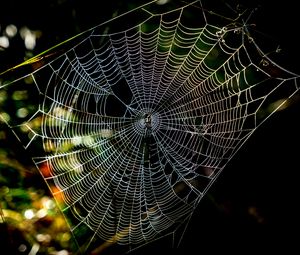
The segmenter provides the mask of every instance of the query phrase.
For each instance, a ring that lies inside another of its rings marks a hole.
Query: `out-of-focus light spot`
[[[103,129],[99,132],[101,132],[101,136],[104,138],[108,138],[112,137],[113,133],[113,130],[109,129]]]
[[[36,215],[38,218],[45,218],[43,217],[47,216],[47,210],[44,208],[43,208],[39,210]]]
[[[74,145],[72,142],[68,141],[64,141],[61,143],[56,143],[55,148],[56,151],[61,152],[66,152],[72,149]]]
[[[37,233],[36,238],[38,242],[42,242],[45,241],[45,235],[43,234],[38,234]]]
[[[27,246],[25,244],[21,244],[18,248],[18,251],[23,252],[25,252],[27,250]]]
[[[169,0],[158,0],[156,3],[159,5],[163,5],[169,2]]]
[[[2,194],[8,194],[10,191],[9,187],[5,186],[4,186],[1,188]]]
[[[51,240],[51,236],[48,234],[37,234],[36,237],[37,241],[40,242],[50,242]]]
[[[24,82],[27,84],[32,84],[33,83],[33,79],[32,76],[28,76],[24,78]]]
[[[9,40],[7,36],[0,36],[0,47],[4,48],[8,48],[9,46]]]
[[[87,136],[83,137],[83,144],[86,146],[90,146],[94,144],[94,138],[91,136]]]
[[[33,50],[35,48],[36,44],[36,34],[28,28],[26,27],[22,27],[20,30],[20,35],[24,42],[26,49],[31,50]]]
[[[30,127],[33,129],[39,128],[41,125],[42,120],[40,116],[37,117],[33,119],[33,120],[29,122]],[[31,108],[29,104],[28,108],[34,109],[35,108]]]
[[[0,91],[0,103],[2,103],[6,101],[7,97],[7,92],[3,90],[4,91]]]
[[[70,118],[70,114],[71,116],[70,112],[67,112],[69,111],[61,107],[57,107],[53,109],[53,114],[55,117],[55,119],[60,118],[68,120],[66,119]],[[59,122],[56,120],[52,120],[57,122],[54,124],[59,125]]]
[[[10,121],[10,115],[8,113],[4,112],[0,112],[0,124],[1,122],[5,122],[5,123]]]
[[[76,136],[72,138],[72,142],[74,146],[77,146],[81,144],[82,142],[82,138],[80,136]]]
[[[86,146],[90,146],[93,145],[94,141],[94,138],[91,136],[86,136],[82,137],[78,136],[76,136],[72,138],[72,143],[75,147],[76,146],[83,144]]]
[[[51,199],[47,197],[45,197],[42,202],[44,207],[45,208],[49,210],[54,209],[55,207],[55,202]]]
[[[67,250],[62,250],[60,251],[59,251],[55,254],[58,255],[68,255],[69,254]]]
[[[33,50],[35,48],[36,44],[36,38],[34,34],[28,34],[25,38],[25,45],[26,49],[31,50]]]
[[[22,125],[20,128],[20,129],[23,133],[27,133],[31,131],[29,127],[26,125]]]
[[[70,240],[71,239],[71,235],[68,233],[63,233],[61,237],[61,241],[64,242],[66,242]]]
[[[31,33],[31,32],[27,27],[23,27],[19,30],[21,31],[19,32],[22,39],[24,40],[27,34]]]
[[[7,26],[5,30],[6,35],[10,38],[14,37],[17,33],[18,31],[17,27],[15,25],[11,24]]]
[[[24,212],[24,216],[25,218],[30,220],[31,219],[35,216],[35,214],[33,210],[32,209],[28,209]]]
[[[33,244],[33,245],[29,253],[27,254],[30,255],[36,255],[38,252],[40,248],[40,245],[37,243]]]
[[[17,117],[21,118],[25,118],[28,114],[29,113],[27,108],[22,108],[18,109],[16,114],[17,116]]]
[[[18,90],[19,91],[15,91],[12,96],[12,99],[15,100],[24,100],[28,98],[28,93],[25,89],[24,91],[20,91]]]
[[[12,210],[6,209],[2,209],[3,215],[4,216],[0,218],[1,219],[5,219],[3,220],[10,218],[8,219],[12,219],[16,221],[17,222],[22,222],[24,219],[20,213]],[[7,201],[7,197],[6,195],[6,199]]]

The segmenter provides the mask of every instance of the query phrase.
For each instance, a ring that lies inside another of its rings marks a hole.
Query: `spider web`
[[[201,199],[232,157],[256,129],[291,96],[299,89],[298,76],[278,66],[264,54],[250,35],[243,16],[236,14],[232,20],[205,10],[199,2],[158,5],[154,1],[84,32],[15,68],[24,75],[9,82],[4,73],[3,83],[0,88],[9,92],[28,90],[29,95],[21,106],[36,100],[36,105],[30,105],[24,118],[8,120],[8,124],[30,154],[69,223],[70,228],[83,252],[99,246],[98,238],[106,245],[113,243],[124,245],[142,245],[173,234],[187,223]]]

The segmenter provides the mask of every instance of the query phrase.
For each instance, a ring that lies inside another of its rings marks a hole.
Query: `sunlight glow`
[[[31,50],[33,50],[35,48],[36,44],[36,33],[32,31],[28,28],[26,27],[22,27],[20,30],[20,35],[24,42],[26,49]]]
[[[5,30],[6,35],[10,38],[12,38],[17,34],[18,30],[16,26],[12,24],[11,24],[7,26]]]
[[[35,216],[34,211],[32,209],[28,209],[24,212],[24,216],[25,218],[30,220],[31,219]]]
[[[8,40],[7,36],[1,36],[0,39],[0,47],[4,48],[8,48],[9,46],[9,38]]]

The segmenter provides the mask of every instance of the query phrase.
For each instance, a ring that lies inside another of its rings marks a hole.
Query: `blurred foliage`
[[[38,97],[31,89],[32,80],[27,78],[20,84],[19,88],[12,90],[3,88],[0,92],[0,224],[1,247],[9,254],[51,254],[64,255],[73,253],[76,249],[69,227],[54,198],[39,172],[22,146],[7,127],[5,123],[16,124],[21,123],[36,110]],[[78,1],[59,0],[55,1],[37,1],[33,0],[25,1],[12,0],[1,3],[0,22],[0,72],[20,63],[85,29],[90,26],[111,18],[112,11],[102,12],[101,17],[95,14],[91,15],[86,13],[96,8],[90,9],[91,5],[96,5],[90,1],[86,1],[84,6]],[[41,120],[38,116],[29,122],[30,128],[41,126]],[[25,136],[31,135],[27,130],[23,130]],[[114,10],[111,5],[102,9]],[[120,7],[120,2],[115,7],[115,11]],[[7,82],[0,79],[0,84]]]
[[[44,186],[43,181],[34,168],[29,166],[25,166],[2,151],[0,158],[0,179],[1,227],[0,231],[1,239],[4,243],[9,254],[69,254],[68,250],[72,247],[71,238],[71,234],[64,218],[57,206],[53,198],[49,193],[47,187]]]

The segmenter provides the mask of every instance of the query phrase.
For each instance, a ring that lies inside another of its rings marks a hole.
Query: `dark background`
[[[209,192],[199,205],[186,231],[181,244],[177,250],[169,248],[165,254],[246,254],[250,252],[271,254],[275,252],[279,254],[299,254],[299,245],[297,239],[299,235],[299,184],[298,173],[300,169],[299,164],[299,151],[300,137],[299,132],[300,96],[299,92],[287,103],[288,107],[276,113],[257,130],[235,156],[211,188]],[[0,35],[7,25],[13,24],[19,28],[26,26],[32,30],[41,30],[41,35],[34,50],[30,51],[25,49],[23,40],[18,36],[12,39],[9,48],[0,50],[0,72],[20,63],[25,59],[41,52],[60,42],[65,40],[86,29],[111,18],[116,11],[120,14],[131,8],[147,1],[136,1],[48,0],[7,0],[0,3]],[[275,49],[279,46],[281,50],[278,54],[270,54],[280,65],[293,72],[300,73],[300,67],[298,63],[300,55],[298,36],[300,20],[296,2],[291,0],[281,1],[270,1],[256,0],[251,2],[230,0],[226,2],[233,6],[238,2],[242,5],[257,8],[250,20],[255,24],[255,29],[261,37],[257,43]],[[166,239],[138,250],[132,254],[159,254],[168,247]]]

